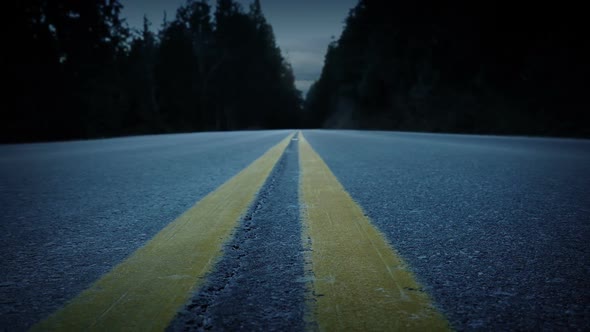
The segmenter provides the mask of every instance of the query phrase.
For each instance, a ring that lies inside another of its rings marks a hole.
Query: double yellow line
[[[222,254],[223,244],[229,239],[241,216],[245,213],[291,140],[290,135],[216,190],[208,195],[161,231],[145,245],[61,309],[44,321],[33,327],[33,330],[68,331],[161,331],[165,329],[178,311],[188,300],[193,290],[199,287],[204,281],[204,276],[211,270]]]
[[[433,307],[427,294],[423,292],[410,271],[386,240],[383,234],[376,229],[365,215],[359,205],[355,203],[322,159],[301,135],[299,146],[301,203],[305,230],[304,242],[309,248],[311,253],[306,262],[312,284],[309,288],[313,295],[308,301],[311,309],[310,318],[312,328],[316,325],[320,330],[333,331],[386,331],[397,330],[436,331],[449,329],[446,319]]]
[[[300,199],[304,228],[303,241],[309,252],[306,261],[308,280],[309,328],[323,330],[448,330],[448,322],[432,305],[430,300],[384,237],[364,215],[362,209],[354,202],[319,156],[299,133],[300,180]],[[249,166],[202,200],[166,227],[145,245],[50,317],[34,326],[32,330],[161,331],[167,327],[176,314],[202,284],[222,255],[223,246],[229,239],[293,137],[292,133]]]

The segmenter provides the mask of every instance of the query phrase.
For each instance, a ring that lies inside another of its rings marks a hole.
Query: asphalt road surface
[[[590,143],[586,141],[441,135],[319,131],[306,133],[306,137],[347,189],[406,260],[456,329],[527,330],[569,328],[587,330],[590,326],[590,243]]]
[[[27,328],[61,306],[151,238],[167,224],[199,200],[245,167],[289,133],[288,132],[248,132],[153,136],[63,143],[12,145],[0,147],[0,247],[4,248],[0,256],[0,327],[10,330],[21,330]]]
[[[438,312],[457,330],[590,330],[590,200],[590,141],[584,140],[350,131],[303,130],[303,136],[284,138],[297,131],[270,131],[165,135],[72,142],[0,146],[0,329],[12,331],[26,330],[67,304],[141,248],[197,202],[205,199],[277,144],[282,144],[280,158],[271,162],[272,172],[264,178],[264,184],[254,198],[244,194],[243,200],[250,203],[225,241],[222,256],[197,277],[199,286],[189,290],[185,303],[166,323],[169,330],[296,330],[326,326],[316,322],[314,311],[322,312],[322,300],[332,295],[313,292],[313,270],[319,268],[306,245],[310,217],[304,212],[315,205],[302,200],[302,173],[315,171],[301,161],[303,151],[300,144],[310,144],[346,191],[395,252],[399,254]],[[338,278],[328,282],[337,285]],[[377,273],[367,269],[366,275]]]

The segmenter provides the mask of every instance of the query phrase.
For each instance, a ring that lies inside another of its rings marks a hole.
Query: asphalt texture
[[[299,181],[297,140],[292,140],[253,204],[250,210],[244,217],[232,240],[226,245],[223,258],[208,277],[208,281],[194,296],[169,327],[168,331],[304,331],[305,296],[305,286],[303,256],[304,251],[301,239],[301,224],[299,213],[298,185]]]
[[[349,192],[407,262],[436,304],[448,317],[453,327],[459,330],[590,330],[590,194],[590,141],[582,140],[345,131],[304,131],[304,135]]]
[[[456,330],[590,330],[590,160],[590,141],[586,140],[348,131],[304,130],[305,137],[414,272],[418,280]],[[158,231],[288,135],[291,130],[150,136],[75,142],[0,146],[0,330],[22,331],[60,307],[155,235]],[[287,150],[225,248],[225,254],[205,282],[171,324],[168,330],[303,330],[304,292],[305,283],[301,242],[301,222],[299,214],[297,149],[294,141]]]
[[[0,321],[0,330],[15,331],[24,330],[62,306],[146,242],[165,226],[210,192],[214,190],[288,135],[291,131],[207,133],[150,136],[70,142],[12,145],[0,145]]]

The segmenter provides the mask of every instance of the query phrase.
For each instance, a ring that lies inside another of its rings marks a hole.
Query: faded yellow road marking
[[[309,288],[314,292],[310,304],[310,319],[318,325],[314,327],[324,331],[376,331],[409,330],[429,331],[450,329],[447,320],[434,308],[428,295],[424,293],[412,274],[381,233],[375,228],[364,214],[360,206],[355,203],[320,157],[306,141],[301,132],[299,136],[300,180],[300,193],[305,230],[304,243],[310,248],[307,263],[313,275]]]
[[[177,312],[187,301],[192,291],[201,285],[203,278],[211,269],[222,253],[222,246],[230,237],[240,218],[246,211],[283,153],[293,135],[291,134],[245,169],[197,203],[190,209],[167,226],[145,245],[61,309],[45,320],[33,327],[33,330],[116,331],[160,331],[166,328]]]

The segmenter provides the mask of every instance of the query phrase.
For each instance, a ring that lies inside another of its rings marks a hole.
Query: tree
[[[255,1],[247,14],[234,0],[219,0],[212,20],[211,7],[206,0],[189,0],[177,10],[175,18],[169,22],[165,16],[163,26],[157,35],[150,31],[150,22],[144,17],[143,29],[131,35],[124,21],[120,18],[121,4],[115,0],[91,0],[82,2],[31,0],[15,4],[15,38],[24,43],[24,47],[14,49],[14,57],[2,58],[2,64],[8,73],[3,79],[15,90],[11,94],[21,106],[19,112],[9,112],[2,123],[2,141],[45,140],[100,137],[142,133],[287,127],[296,123],[301,104],[301,96],[295,88],[293,72],[276,45],[272,28],[265,20],[259,0]]]
[[[15,58],[7,59],[7,66],[12,68],[8,75],[14,82],[15,95],[18,103],[22,104],[23,112],[6,123],[8,136],[18,140],[59,139],[110,134],[118,130],[116,113],[125,106],[122,96],[121,77],[118,72],[117,63],[125,52],[126,29],[119,17],[121,6],[118,1],[97,0],[80,2],[62,1],[36,1],[19,2],[16,6],[16,22],[14,36],[24,47],[16,48]]]
[[[463,4],[425,0],[409,2],[361,0],[349,13],[341,38],[328,48],[325,64],[319,79],[309,91],[305,105],[307,117],[311,126],[332,126],[336,123],[351,127],[430,131],[529,134],[589,135],[589,129],[580,125],[588,120],[588,102],[581,87],[590,72],[588,62],[583,60],[588,40],[581,34],[583,18],[576,16],[580,11],[564,6],[516,4],[507,5],[493,2]],[[332,121],[347,115],[354,121]]]
[[[156,98],[155,66],[156,62],[157,50],[159,46],[154,33],[149,28],[151,24],[148,19],[144,15],[143,28],[139,35],[132,40],[130,50],[125,62],[124,68],[126,79],[125,85],[127,89],[129,104],[128,108],[123,115],[122,124],[126,133],[147,133],[162,130],[159,108]]]

